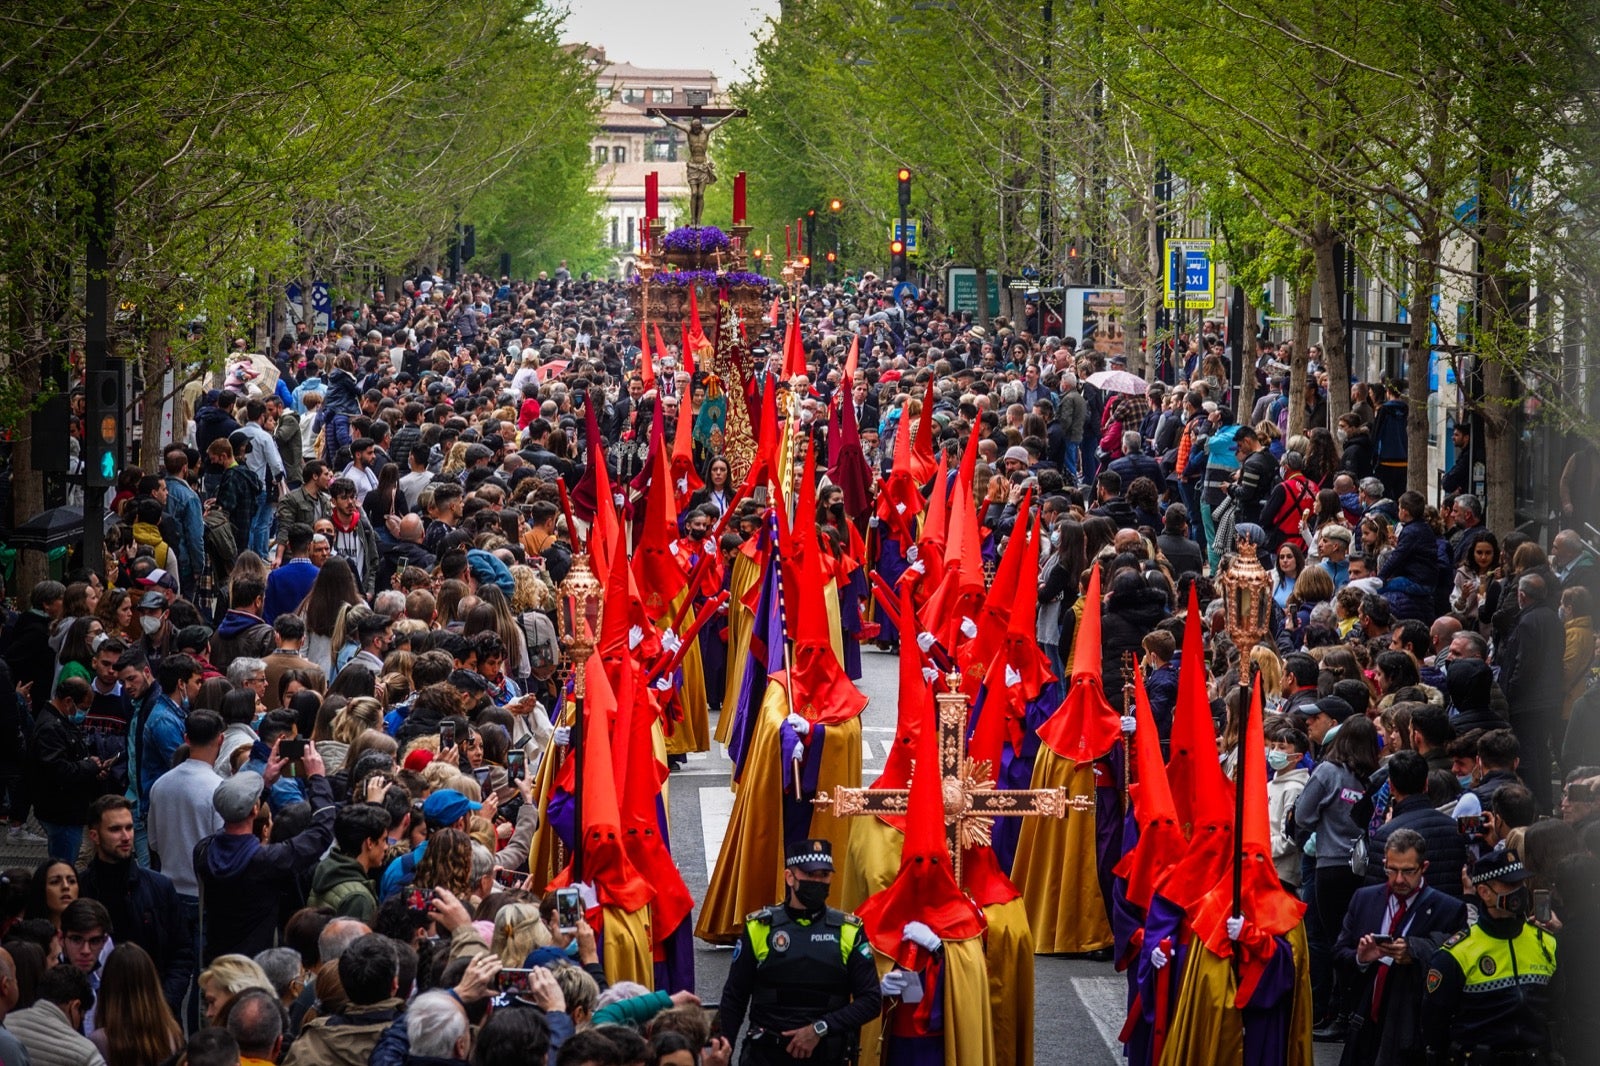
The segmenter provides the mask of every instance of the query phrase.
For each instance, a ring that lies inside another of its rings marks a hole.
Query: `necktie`
[[[1375,1022],[1377,1021],[1385,985],[1392,966],[1381,966],[1374,979],[1373,996],[1369,1017]],[[1386,932],[1390,936],[1396,936],[1403,927],[1407,909],[1407,900],[1398,899]]]

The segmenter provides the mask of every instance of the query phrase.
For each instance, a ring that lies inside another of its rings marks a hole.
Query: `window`
[[[620,145],[613,147],[613,163],[621,164],[626,162],[627,150],[625,146]]]
[[[631,216],[626,219],[626,247],[630,249],[634,247],[635,237],[635,219]]]
[[[657,161],[676,161],[676,139],[668,132],[654,134],[650,147],[650,159]]]
[[[596,146],[594,150],[596,163],[601,164],[605,164],[609,158],[608,148],[605,146]]]
[[[619,228],[619,220],[615,217],[610,218],[610,244],[614,247],[618,246]]]
[[[643,103],[645,99],[645,90],[641,88],[631,87],[624,87],[621,91],[621,102],[634,104]]]
[[[670,88],[652,88],[650,91],[650,102],[657,104],[670,104],[673,100],[673,90]]]

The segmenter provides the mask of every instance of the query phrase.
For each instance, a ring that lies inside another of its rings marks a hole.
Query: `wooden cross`
[[[988,760],[972,760],[967,754],[968,699],[961,691],[959,673],[952,672],[946,679],[948,690],[936,696],[943,802],[947,841],[957,882],[962,882],[964,848],[990,845],[994,817],[1064,817],[1069,810],[1088,811],[1096,806],[1093,796],[1069,796],[1066,788],[1027,790],[994,789],[997,771]],[[813,801],[817,806],[830,806],[835,817],[906,815],[910,789],[877,789],[836,786],[832,793],[817,796]]]

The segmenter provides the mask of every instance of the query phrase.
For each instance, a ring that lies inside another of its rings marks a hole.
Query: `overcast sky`
[[[610,61],[629,62],[642,67],[708,68],[714,71],[722,85],[748,77],[757,32],[768,17],[776,17],[780,0],[689,0],[680,4],[667,0],[568,0],[571,13],[565,24],[562,40],[583,42],[604,48]]]

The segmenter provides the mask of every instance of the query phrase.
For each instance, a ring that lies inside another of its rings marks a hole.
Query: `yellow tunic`
[[[653,991],[654,969],[649,908],[634,912],[625,912],[611,905],[603,905],[602,918],[604,929],[604,967],[607,980],[612,986],[621,981],[634,981]]]
[[[670,755],[710,751],[710,732],[708,718],[708,700],[701,652],[696,638],[685,655],[681,664],[683,679],[677,691],[683,718],[674,727],[667,739],[667,750]],[[681,607],[688,592],[684,590],[673,602],[673,609],[668,615],[656,620],[659,628],[664,628],[671,623],[671,618]],[[686,612],[684,626],[688,626],[693,614],[692,608]]]
[[[1081,954],[1112,945],[1113,938],[1099,884],[1096,859],[1096,812],[1070,810],[1065,818],[1024,818],[1011,878],[1020,890],[1038,954]],[[1094,795],[1093,763],[1078,764],[1061,758],[1047,746],[1040,747],[1030,787],[1037,789],[1066,787],[1070,796]]]
[[[1244,1037],[1241,1012],[1234,1007],[1237,984],[1230,961],[1212,952],[1196,939],[1191,945],[1182,977],[1178,1000],[1159,1066],[1232,1066],[1244,1060]],[[1313,1066],[1312,1011],[1307,940],[1302,922],[1286,935],[1294,954],[1296,978],[1289,1029],[1289,1044],[1281,1061],[1287,1066]]]
[[[534,796],[540,815],[538,826],[530,843],[529,856],[529,869],[537,886],[544,886],[562,869],[569,856],[550,824],[547,814],[557,769],[559,749],[552,739],[548,744],[540,766],[534,792]],[[569,701],[565,706],[565,713],[559,714],[554,724],[570,726],[573,720],[572,705]]]
[[[753,633],[754,615],[743,603],[743,598],[761,576],[762,570],[740,551],[735,555],[730,582],[731,595],[728,610],[728,639],[725,686],[721,712],[716,728],[715,741],[723,746],[728,743],[740,693],[740,687]]]
[[[944,1061],[947,1066],[996,1066],[995,1036],[989,1011],[983,1008],[990,982],[985,962],[983,937],[977,937],[966,940],[944,942]]]
[[[1024,901],[1020,897],[1007,903],[984,907],[987,929],[985,950],[994,1045],[994,1060],[997,1066],[1032,1066],[1034,1043],[1034,942]]]
[[[833,884],[838,907],[852,914],[867,897],[888,887],[898,874],[905,834],[876,817],[857,816],[850,819],[846,869],[848,880],[836,874]]]

